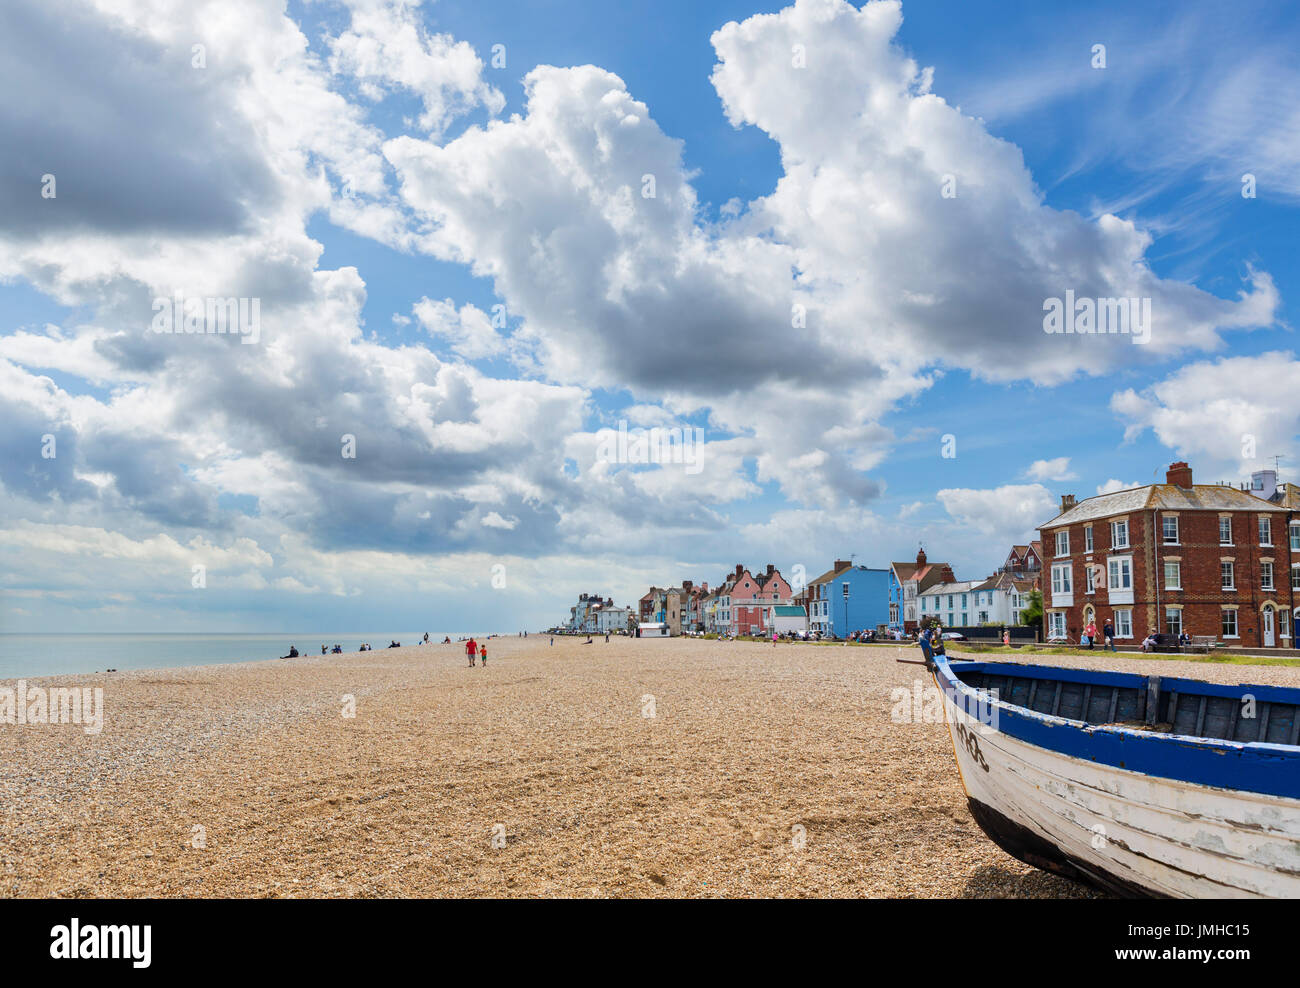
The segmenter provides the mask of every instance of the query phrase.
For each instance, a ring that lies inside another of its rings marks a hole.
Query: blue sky
[[[1037,3],[525,3],[257,2],[168,11],[148,0],[124,0],[116,10],[18,4],[0,19],[14,77],[75,64],[35,102],[0,96],[0,189],[0,402],[5,418],[0,539],[0,630],[262,630],[402,625],[512,630],[554,622],[580,590],[633,598],[646,584],[716,579],[737,561],[819,570],[847,552],[876,567],[925,547],[968,579],[984,576],[1067,494],[1153,481],[1172,459],[1189,459],[1200,481],[1239,480],[1278,457],[1292,480],[1300,401],[1293,397],[1300,113],[1294,101],[1299,20],[1285,4],[1084,5],[1066,11]],[[183,288],[188,297],[258,297],[264,324],[257,343],[147,333],[149,300]],[[1153,298],[1153,342],[1044,335],[1041,302],[1063,292]],[[704,469],[602,461],[598,431],[623,422],[704,429]],[[58,176],[58,197],[39,196],[44,173]],[[62,444],[54,460],[38,452],[49,434]],[[80,50],[98,36],[103,63]],[[136,134],[130,155],[113,134]],[[957,198],[938,193],[951,173]]]

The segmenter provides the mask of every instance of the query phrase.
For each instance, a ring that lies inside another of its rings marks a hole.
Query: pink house
[[[730,598],[730,623],[733,634],[763,634],[767,632],[765,610],[775,604],[792,604],[794,591],[773,564],[768,564],[766,570],[753,575],[739,563],[734,573],[728,577],[728,594]]]

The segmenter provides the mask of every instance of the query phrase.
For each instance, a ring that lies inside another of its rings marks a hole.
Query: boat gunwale
[[[1159,778],[1235,792],[1246,792],[1283,799],[1300,800],[1300,774],[1292,788],[1286,791],[1277,785],[1278,779],[1223,779],[1223,765],[1205,759],[1213,755],[1231,755],[1242,770],[1259,772],[1284,765],[1300,773],[1300,746],[1258,741],[1236,741],[1167,732],[1138,730],[1116,725],[1102,725],[1040,712],[1008,701],[964,682],[958,672],[1023,670],[1026,678],[1064,679],[1082,672],[1097,685],[1142,687],[1149,678],[1135,673],[1100,673],[1090,670],[957,660],[939,654],[934,660],[937,685],[948,683],[964,698],[996,707],[1001,713],[996,731],[1064,758],[1075,758]],[[1076,736],[1084,742],[1100,738],[1105,744],[1129,746],[1127,757],[1122,758],[1115,752],[1082,752],[1069,749],[1076,746],[1049,745],[1039,735],[1042,729],[1062,729]],[[1175,748],[1189,750],[1199,756],[1197,765],[1171,764],[1170,753]],[[1161,688],[1176,683],[1218,687],[1198,680],[1161,679]],[[1058,676],[1034,676],[1038,672],[1057,672]],[[1021,723],[1030,730],[1006,730]],[[1253,688],[1247,685],[1221,688],[1241,690]],[[1292,692],[1285,687],[1257,687]],[[1104,683],[1104,677],[1124,680]],[[1257,696],[1257,701],[1278,703]]]
[[[1241,691],[1250,691],[1258,702],[1283,703],[1300,707],[1300,688],[1257,684],[1223,684],[1181,677],[1154,677],[1138,673],[1101,671],[1091,669],[960,659],[949,659],[949,664],[959,663],[965,671],[993,672],[1010,675],[1012,670],[1025,671],[1025,678],[1032,678],[1078,682],[1092,685],[1145,687],[1152,678],[1158,678],[1162,692],[1175,691],[1182,695],[1201,695],[1225,698],[1240,698]]]

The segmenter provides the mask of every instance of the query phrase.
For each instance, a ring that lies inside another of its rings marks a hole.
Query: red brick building
[[[1281,499],[1269,500],[1231,485],[1194,485],[1190,466],[1180,461],[1169,466],[1166,482],[1092,497],[1076,503],[1073,495],[1063,496],[1060,515],[1041,526],[1045,634],[1076,640],[1091,618],[1100,630],[1108,619],[1114,622],[1117,643],[1139,644],[1150,630],[1212,637],[1230,646],[1293,648],[1296,608],[1300,601],[1300,513]]]

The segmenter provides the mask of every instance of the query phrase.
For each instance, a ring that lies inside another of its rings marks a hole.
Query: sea
[[[322,643],[330,648],[339,643],[344,652],[354,652],[366,641],[377,651],[386,647],[394,640],[405,646],[418,644],[425,632],[387,632],[297,632],[206,634],[170,633],[140,634],[131,633],[39,634],[0,633],[0,680],[17,678],[103,672],[109,669],[121,670],[166,668],[274,659],[288,654],[290,646],[295,644],[302,655],[319,655]],[[454,643],[462,637],[482,632],[427,632],[434,644],[449,636]]]

